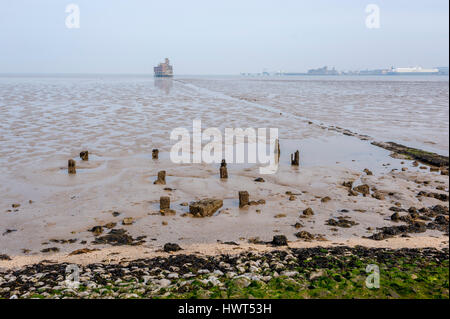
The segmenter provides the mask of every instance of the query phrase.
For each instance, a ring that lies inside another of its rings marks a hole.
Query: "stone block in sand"
[[[191,203],[189,206],[189,212],[195,217],[205,217],[212,216],[217,210],[223,206],[223,202],[222,200],[214,199],[206,199]]]

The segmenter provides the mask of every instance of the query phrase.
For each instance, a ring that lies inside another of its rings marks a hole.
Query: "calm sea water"
[[[291,138],[301,138],[307,135],[321,134],[321,130],[315,132],[305,131],[298,125],[301,118],[329,125],[333,125],[371,136],[381,141],[395,141],[447,155],[449,151],[449,77],[437,76],[379,77],[255,77],[181,76],[171,80],[156,80],[149,76],[79,76],[6,76],[0,77],[0,149],[4,161],[24,161],[25,157],[41,156],[49,152],[69,152],[76,146],[86,146],[103,151],[149,148],[156,141],[163,143],[168,140],[170,131],[177,126],[192,127],[192,119],[201,118],[207,126],[246,127],[279,127],[282,133]],[[283,113],[284,118],[273,116]]]
[[[449,147],[449,78],[445,76],[323,76],[303,76],[301,77],[280,77],[200,78],[184,81],[206,89],[223,93],[237,99],[248,101],[255,105],[269,106],[282,112],[305,118],[329,125],[333,125],[371,136],[382,141],[396,141],[407,145],[448,155]]]

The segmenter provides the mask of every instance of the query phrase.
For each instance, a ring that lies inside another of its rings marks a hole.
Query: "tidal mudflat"
[[[75,77],[12,77],[0,78],[0,261],[0,297],[37,297],[65,296],[61,287],[67,264],[76,264],[91,270],[83,282],[99,291],[70,297],[192,297],[190,290],[173,290],[181,277],[191,273],[210,292],[193,297],[224,297],[223,289],[232,289],[225,297],[260,296],[262,288],[280,297],[322,297],[324,287],[357,281],[343,296],[410,297],[414,294],[396,281],[401,272],[408,274],[412,286],[420,276],[417,297],[448,297],[448,168],[448,80],[423,78],[386,80],[378,78],[346,81],[329,79],[261,80],[234,78],[183,78],[160,82],[146,77]],[[228,179],[220,178],[220,164],[175,164],[170,161],[170,131],[177,127],[191,128],[194,119],[201,119],[204,127],[279,128],[280,158],[277,174],[261,175],[256,164],[227,164]],[[371,259],[389,271],[389,289],[364,293],[362,270]],[[118,280],[141,282],[142,276],[151,276],[152,287],[137,287],[138,291],[104,293],[100,291]],[[222,201],[207,217],[196,217],[190,207],[192,203],[206,199]],[[310,270],[303,262],[322,249],[324,256],[336,256],[338,264],[332,267],[322,261]],[[346,277],[347,268],[332,268],[346,262],[346,254],[363,257],[351,263],[358,272]],[[427,254],[437,255],[438,274],[427,273],[435,266],[427,264]],[[289,295],[291,280],[311,293]],[[248,193],[249,205],[240,205],[239,194],[242,190]],[[310,284],[311,272],[320,271],[320,284]],[[76,174],[68,174],[67,159],[75,160]],[[188,269],[186,263],[196,264],[199,260],[214,260],[208,264]],[[291,153],[300,153],[298,166],[291,166]],[[265,254],[269,266],[253,265],[258,259]],[[155,269],[156,260],[167,261],[178,260]],[[161,171],[165,171],[165,183],[155,183]],[[230,259],[243,259],[226,268],[221,262],[230,264]],[[108,276],[122,266],[119,278]],[[139,260],[149,265],[141,274]],[[290,261],[280,260],[280,255],[293,255]],[[80,152],[88,150],[89,157],[83,161]],[[216,271],[215,279],[205,282]],[[431,275],[439,279],[428,283]],[[151,152],[158,148],[157,159]],[[329,296],[340,296],[337,290]],[[99,275],[91,275],[99,267]]]

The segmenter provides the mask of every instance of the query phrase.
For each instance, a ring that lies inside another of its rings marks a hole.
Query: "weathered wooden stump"
[[[158,174],[157,180],[153,183],[156,184],[161,185],[165,185],[166,183],[165,179],[166,175],[166,171],[159,171]]]
[[[161,196],[160,199],[160,210],[170,209],[170,197],[166,196]]]
[[[89,159],[89,155],[88,151],[84,151],[80,152],[80,158],[84,161],[88,161]]]
[[[276,139],[275,144],[275,146],[276,158],[278,162],[280,158],[280,148],[279,139]]]
[[[295,166],[299,166],[299,152],[298,150],[293,154],[291,154],[291,165]]]
[[[239,191],[239,207],[241,208],[248,205],[249,203],[249,193],[246,191]]]
[[[221,163],[220,170],[220,178],[222,179],[226,179],[228,178],[227,165],[225,159],[223,159]]]
[[[157,149],[153,149],[152,152],[152,159],[158,159],[159,155],[159,150]]]
[[[68,173],[71,174],[76,174],[76,163],[73,159],[69,159],[68,162]]]

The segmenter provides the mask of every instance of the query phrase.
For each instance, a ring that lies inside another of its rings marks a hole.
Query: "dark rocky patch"
[[[112,229],[109,233],[103,236],[96,238],[91,244],[108,244],[113,246],[128,245],[132,245],[134,246],[142,244],[146,242],[143,239],[147,236],[140,236],[134,239],[132,236],[128,235],[126,230],[122,229]]]
[[[349,219],[351,217],[343,216],[339,216],[341,217],[337,217],[337,219],[328,219],[326,223],[327,225],[331,226],[335,226],[343,228],[349,228],[355,225],[357,225],[359,224]]]
[[[164,251],[167,252],[174,252],[182,250],[182,249],[178,244],[174,243],[166,243],[163,248]]]
[[[282,235],[277,235],[275,236],[274,236],[272,241],[271,244],[275,246],[286,246],[288,245],[286,236]]]
[[[427,152],[419,149],[412,148],[399,144],[392,142],[388,142],[384,143],[380,142],[372,142],[373,145],[383,148],[396,153],[406,155],[411,158],[430,165],[441,167],[447,167],[448,169],[449,163],[449,157],[436,154],[436,153]]]

